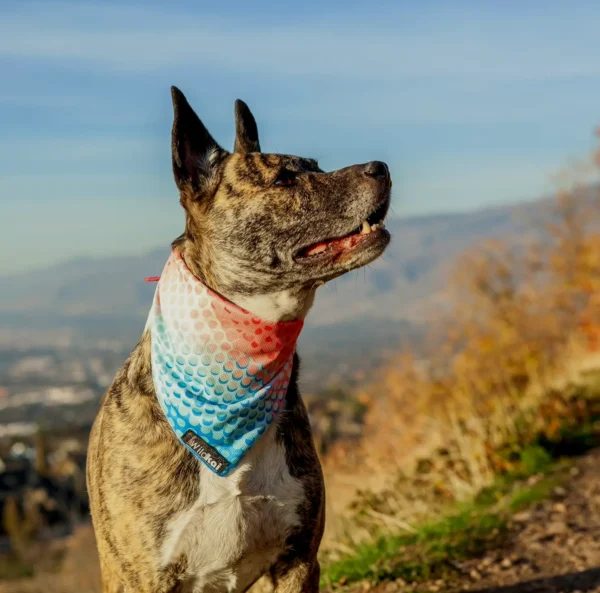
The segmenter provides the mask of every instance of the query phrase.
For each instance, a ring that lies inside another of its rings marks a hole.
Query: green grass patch
[[[493,486],[483,490],[472,502],[453,506],[443,519],[420,525],[416,534],[381,535],[376,541],[358,546],[354,554],[324,565],[322,569],[321,586],[326,588],[354,582],[365,579],[374,582],[397,579],[413,582],[447,577],[451,574],[456,574],[455,561],[480,554],[500,543],[508,531],[508,525],[511,515],[551,496],[553,490],[562,480],[560,469],[565,467],[565,463],[553,461],[542,447],[534,446],[524,450],[521,454],[521,460],[515,472],[498,478]],[[549,474],[530,482],[526,478],[544,472]]]

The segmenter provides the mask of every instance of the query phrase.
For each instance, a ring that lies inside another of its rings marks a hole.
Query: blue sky
[[[592,129],[600,122],[600,39],[600,2],[522,2],[481,0],[368,2],[343,1],[287,3],[277,1],[169,2],[79,1],[71,2],[0,1],[0,273],[39,267],[77,256],[135,253],[166,244],[181,231],[183,218],[170,172],[169,137],[172,116],[169,85],[179,85],[215,137],[227,148],[233,143],[233,101],[240,96],[250,105],[258,121],[263,150],[313,156],[329,169],[374,159],[387,160],[394,176],[394,212],[396,216],[473,208],[533,198],[552,189],[549,176],[572,159],[586,155],[593,143]]]

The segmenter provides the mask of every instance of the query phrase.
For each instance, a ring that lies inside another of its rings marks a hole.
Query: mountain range
[[[383,257],[366,268],[351,273],[319,289],[315,305],[309,316],[300,346],[307,366],[343,375],[362,366],[370,367],[386,353],[418,338],[418,330],[427,320],[427,306],[443,297],[448,273],[459,254],[489,238],[501,238],[511,241],[521,241],[532,229],[531,223],[546,216],[550,200],[539,201],[462,213],[443,214],[390,220],[386,223],[393,239]],[[71,328],[89,337],[98,336],[126,339],[134,344],[142,329],[155,286],[143,282],[144,277],[160,274],[170,248],[166,245],[142,255],[117,257],[79,258],[42,269],[17,274],[0,276],[0,325],[16,329]],[[323,372],[316,371],[312,382],[318,383]]]

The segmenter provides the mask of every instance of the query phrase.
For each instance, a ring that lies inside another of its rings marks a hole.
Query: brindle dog
[[[324,528],[324,483],[307,416],[297,385],[299,360],[296,355],[284,411],[226,478],[214,474],[181,445],[168,424],[156,398],[151,373],[150,336],[147,330],[105,394],[91,436],[88,461],[88,483],[105,593],[244,592],[263,575],[271,575],[277,593],[317,592],[319,581],[318,549]],[[388,167],[382,161],[358,165],[324,173],[314,160],[295,156],[261,153],[255,119],[243,101],[235,102],[236,140],[233,154],[223,149],[213,139],[179,90],[173,87],[174,119],[172,134],[172,158],[174,174],[185,216],[185,232],[174,242],[192,273],[212,290],[268,322],[303,318],[311,307],[317,286],[372,261],[384,251],[390,238],[382,223],[389,207],[391,183]]]

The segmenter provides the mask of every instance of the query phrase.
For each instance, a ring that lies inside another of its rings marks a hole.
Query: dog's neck
[[[233,295],[226,297],[237,305],[264,320],[273,322],[297,320],[305,318],[313,304],[316,288],[311,289],[287,290],[265,294],[249,296]]]
[[[221,289],[216,278],[208,277],[196,263],[197,258],[190,246],[184,244],[179,248],[188,267],[195,277],[208,287],[239,307],[266,321],[274,322],[298,320],[304,320],[312,306],[314,301],[317,284],[309,288],[288,289],[264,294],[246,295]]]

